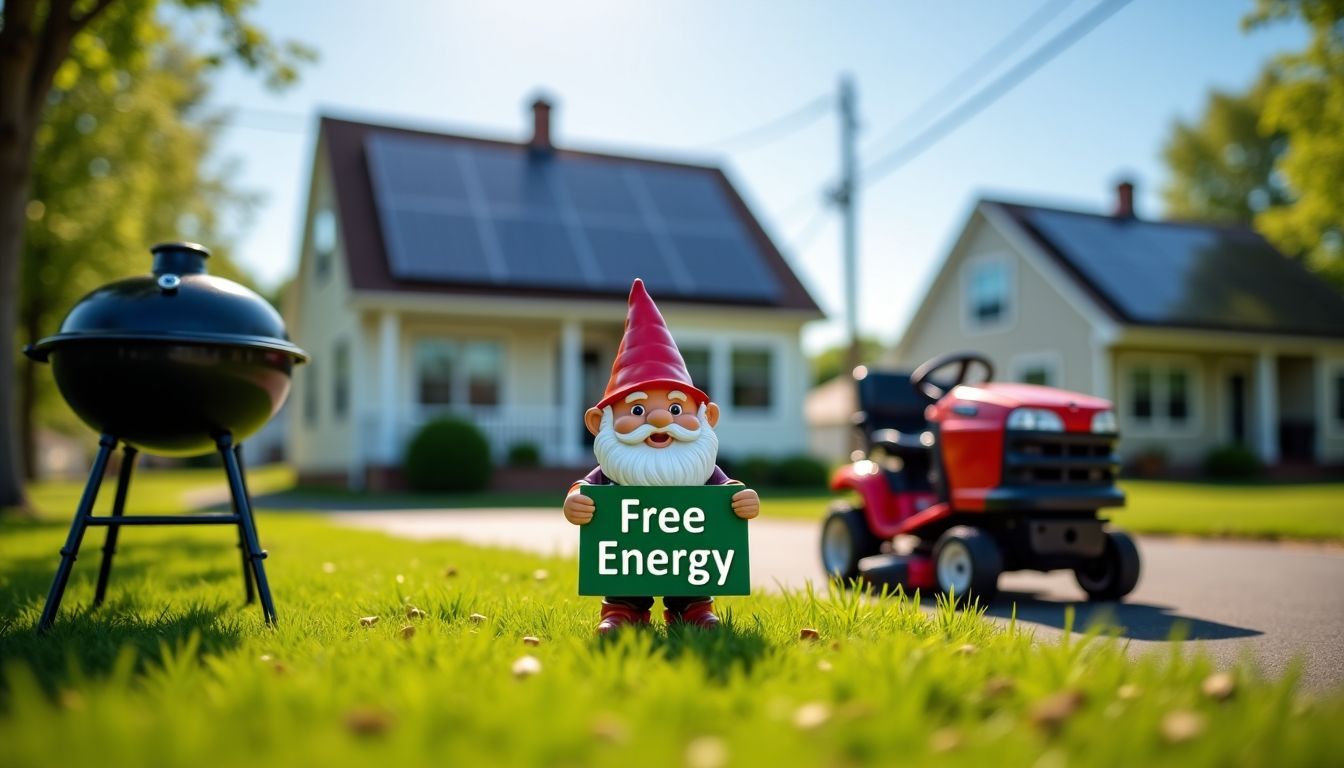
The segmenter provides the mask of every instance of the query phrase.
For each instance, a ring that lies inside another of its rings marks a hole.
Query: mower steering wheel
[[[921,365],[911,374],[910,381],[915,390],[936,402],[945,396],[949,391],[967,380],[970,369],[973,364],[978,364],[984,368],[984,381],[992,380],[994,371],[993,364],[985,356],[972,352],[956,352],[938,356],[927,361]],[[951,365],[959,365],[955,379],[945,387],[933,381],[933,374]]]

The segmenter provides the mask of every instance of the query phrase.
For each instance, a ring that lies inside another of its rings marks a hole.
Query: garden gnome
[[[582,492],[585,485],[615,484],[636,486],[743,485],[731,479],[716,465],[718,442],[715,432],[720,410],[693,382],[674,340],[642,281],[636,278],[631,289],[625,330],[603,398],[583,416],[587,429],[595,436],[594,451],[600,465],[572,486],[562,507],[567,521],[579,526],[592,520],[595,502]],[[628,624],[649,624],[653,596],[608,596],[603,601],[597,632],[602,635]],[[665,622],[713,628],[719,624],[711,597],[663,597]],[[732,495],[732,507],[738,518],[751,519],[759,515],[760,499],[754,490],[744,489]]]

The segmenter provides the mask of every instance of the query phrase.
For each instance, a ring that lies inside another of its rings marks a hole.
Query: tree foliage
[[[1344,289],[1344,186],[1338,182],[1344,175],[1344,0],[1259,0],[1244,22],[1248,30],[1291,18],[1305,23],[1312,36],[1306,49],[1281,55],[1271,61],[1253,86],[1243,94],[1213,92],[1201,118],[1193,124],[1177,122],[1163,152],[1172,176],[1164,192],[1168,213],[1177,217],[1252,224],[1287,255],[1301,259],[1336,285]]]
[[[1246,22],[1251,28],[1285,18],[1300,18],[1310,30],[1311,38],[1306,50],[1278,56],[1269,67],[1277,83],[1267,94],[1260,124],[1262,132],[1286,135],[1288,147],[1275,165],[1294,197],[1292,204],[1267,210],[1256,215],[1256,225],[1287,253],[1304,256],[1309,264],[1344,289],[1344,160],[1344,0],[1261,0]]]
[[[129,73],[161,53],[162,40],[148,33],[159,17],[160,0],[4,0],[0,16],[0,338],[8,343],[21,338],[18,318],[21,269],[30,214],[41,219],[47,215],[46,204],[30,206],[29,192],[33,184],[33,166],[54,89],[72,89],[76,79],[96,76],[108,90],[116,89],[120,72]],[[276,43],[248,20],[257,0],[178,0],[173,4],[190,12],[203,11],[215,22],[215,34],[202,37],[207,41],[219,40],[214,49],[202,52],[201,62],[206,68],[232,59],[265,74],[269,84],[278,85],[294,80],[297,64],[312,54],[300,45]],[[18,361],[13,354],[0,354],[0,419],[0,509],[25,503],[22,484],[23,460],[19,447],[20,414],[14,388]],[[73,234],[80,223],[57,217],[55,229]],[[96,168],[112,173],[111,161],[106,158]],[[131,172],[129,167],[121,167],[116,173]]]
[[[821,384],[844,372],[849,348],[847,343],[822,350],[810,360],[813,386]],[[870,336],[860,336],[860,360],[866,364],[871,364],[881,356],[883,348],[879,340]]]
[[[1265,75],[1246,94],[1212,91],[1203,114],[1198,120],[1188,123],[1177,120],[1163,149],[1163,156],[1172,174],[1162,193],[1168,215],[1182,219],[1251,224],[1257,213],[1288,203],[1288,192],[1273,169],[1287,143],[1283,135],[1263,132],[1260,125],[1265,99],[1275,82]]]
[[[71,55],[57,73],[37,135],[19,293],[19,337],[25,343],[55,332],[65,312],[86,293],[112,279],[148,270],[150,244],[168,239],[193,239],[212,248],[211,273],[247,281],[228,259],[229,234],[220,224],[225,218],[240,219],[252,199],[232,191],[224,174],[209,158],[220,121],[205,111],[207,61],[185,48],[167,25],[149,16],[135,20],[136,38],[151,45],[118,61],[109,49],[112,32],[126,22],[114,15],[97,20],[73,41]],[[36,425],[60,428],[77,423],[57,395],[50,376],[43,375],[31,361],[23,361],[20,402],[23,445],[31,475]]]

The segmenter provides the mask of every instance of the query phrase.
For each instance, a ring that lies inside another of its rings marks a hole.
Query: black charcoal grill
[[[104,599],[120,525],[216,524],[237,525],[247,602],[260,598],[265,619],[274,623],[275,613],[262,562],[267,554],[260,548],[244,474],[241,444],[278,412],[288,394],[293,366],[307,361],[308,354],[288,340],[282,318],[264,299],[237,283],[206,274],[207,249],[197,244],[176,242],[153,246],[153,274],[124,279],[95,290],[78,302],[65,318],[58,333],[24,348],[31,360],[50,363],[62,397],[84,422],[100,434],[99,449],[75,516],[39,626],[43,632],[52,626],[87,526],[108,527],[94,600],[96,606]],[[167,456],[195,456],[217,451],[223,460],[232,498],[232,513],[176,515],[125,515],[125,502],[136,458],[141,451]],[[111,516],[93,516],[93,508],[111,454],[120,444],[124,451]]]

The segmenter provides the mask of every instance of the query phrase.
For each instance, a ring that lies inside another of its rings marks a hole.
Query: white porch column
[[[582,399],[582,328],[578,319],[566,318],[562,321],[560,352],[560,373],[561,403],[559,415],[560,421],[560,444],[557,456],[560,461],[573,467],[582,462],[581,418],[585,409]]]
[[[1268,464],[1277,462],[1279,458],[1278,427],[1277,359],[1272,349],[1265,348],[1258,352],[1255,374],[1257,433],[1256,447],[1258,455],[1262,461]]]
[[[392,311],[385,311],[380,315],[378,354],[379,377],[378,430],[378,456],[384,465],[392,465],[398,463],[399,381],[400,316]]]

